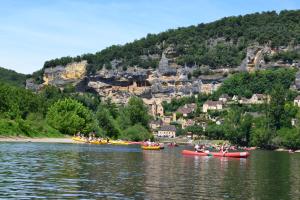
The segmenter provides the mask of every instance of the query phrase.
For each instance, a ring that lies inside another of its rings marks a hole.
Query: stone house
[[[294,105],[300,107],[300,95],[298,96],[294,99]]]
[[[161,127],[162,125],[162,121],[160,120],[153,120],[151,121],[150,121],[149,125],[151,129],[157,129]]]
[[[221,101],[211,101],[210,100],[206,101],[203,105],[203,112],[205,113],[209,111],[207,110],[222,110],[223,108],[223,102]]]
[[[174,138],[176,137],[176,127],[173,125],[166,125],[162,126],[158,132],[157,136],[159,137],[163,137]]]
[[[178,108],[177,111],[179,113],[180,113],[185,117],[186,117],[190,114],[196,111],[197,105],[194,103],[190,103],[192,104],[187,104],[182,107]]]
[[[223,101],[221,102],[225,103],[231,100],[230,99],[230,98],[228,94],[223,94],[219,97],[219,101]]]
[[[165,116],[162,118],[163,124],[170,124],[173,118],[172,116]]]
[[[160,117],[164,116],[164,109],[161,103],[155,102],[157,101],[150,102],[146,102],[144,100],[144,104],[145,103],[148,105],[149,110],[149,114],[152,116],[156,117]]]
[[[249,102],[253,104],[263,104],[265,100],[267,100],[266,96],[262,94],[252,94],[254,95],[250,98]]]
[[[191,120],[193,119],[189,119],[187,120],[183,120],[182,125],[182,129],[185,129],[186,127],[195,125],[195,121]]]

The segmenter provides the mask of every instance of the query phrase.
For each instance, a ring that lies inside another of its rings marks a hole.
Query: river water
[[[137,146],[121,146],[99,145],[69,144],[22,143],[0,143],[0,199],[10,198],[23,199],[38,198],[77,199],[211,199],[300,199],[300,153],[289,154],[285,152],[253,151],[248,159],[236,159],[205,157],[184,156],[180,153],[182,149],[188,149],[192,147],[167,148],[161,151],[143,151]]]

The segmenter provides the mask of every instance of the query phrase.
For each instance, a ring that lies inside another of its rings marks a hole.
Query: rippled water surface
[[[186,149],[190,147],[167,148],[161,151],[143,151],[137,146],[84,145],[74,144],[15,143],[0,143],[0,198],[28,199],[32,198],[85,199],[207,199],[300,199],[300,153],[290,154],[284,152],[254,151],[248,159],[236,159],[205,157],[182,156],[180,153],[182,149]]]

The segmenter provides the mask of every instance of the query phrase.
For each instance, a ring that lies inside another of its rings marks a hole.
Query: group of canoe
[[[143,150],[160,150],[164,148],[163,144],[156,143],[140,142],[135,142],[119,140],[92,140],[90,141],[85,138],[77,137],[73,137],[72,139],[77,142],[87,143],[94,144],[102,144],[121,145],[126,145],[139,144]],[[183,155],[202,156],[207,156],[224,157],[243,158],[247,158],[250,154],[248,151],[242,152],[201,152],[189,150],[183,150],[182,153]],[[172,143],[168,144],[168,147],[174,147],[179,146],[175,143]],[[252,150],[254,149],[250,149],[248,150]]]
[[[103,144],[120,145],[126,145],[139,144],[143,144],[143,142],[134,142],[130,141],[116,140],[110,140],[106,139],[100,140],[89,140],[85,138],[79,137],[74,137],[71,139],[77,142],[83,143],[96,144]]]

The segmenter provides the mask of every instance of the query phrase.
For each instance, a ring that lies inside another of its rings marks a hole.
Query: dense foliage
[[[287,69],[277,69],[275,70],[256,71],[253,73],[248,73],[246,72],[234,74],[225,80],[222,85],[218,92],[220,94],[227,94],[231,96],[237,95],[243,97],[250,97],[255,93],[259,94],[270,93],[275,84],[280,84],[285,88],[283,89],[288,89],[294,80],[295,76],[295,70]]]
[[[16,71],[6,69],[1,67],[0,68],[0,83],[5,83],[10,84],[16,86],[24,87],[25,85],[26,78],[27,76],[23,74],[15,72]]]
[[[177,58],[177,63],[182,64],[194,65],[196,63],[199,65],[208,65],[213,68],[225,66],[232,67],[239,65],[245,56],[245,50],[247,46],[255,42],[262,44],[270,44],[274,47],[291,44],[300,44],[300,36],[299,32],[300,24],[300,10],[294,11],[283,11],[277,14],[276,11],[250,14],[243,16],[227,17],[211,23],[183,28],[173,29],[157,34],[148,34],[146,37],[124,45],[114,45],[94,54],[87,54],[75,57],[63,57],[59,59],[55,59],[45,62],[44,68],[51,67],[58,65],[65,65],[72,61],[88,60],[89,66],[89,72],[94,72],[104,66],[111,68],[111,61],[116,60],[120,62],[116,65],[126,67],[135,65],[146,68],[157,66],[157,58],[148,55],[160,55],[165,48],[172,47]]]
[[[80,132],[90,132],[96,129],[95,120],[94,122],[93,116],[91,111],[80,103],[75,100],[69,99],[63,99],[65,100],[60,100],[55,103],[50,107],[48,112],[47,115],[47,121],[50,125],[58,130],[62,133],[71,135],[79,131]]]
[[[135,97],[129,100],[128,106],[120,107],[110,101],[100,102],[100,98],[92,94],[78,94],[73,91],[71,87],[62,91],[54,86],[45,86],[41,92],[36,94],[22,88],[13,86],[6,84],[0,84],[0,135],[11,136],[23,135],[33,137],[37,136],[50,137],[62,136],[62,134],[72,135],[78,132],[85,134],[94,131],[100,136],[138,140],[143,140],[151,137],[148,126],[149,117],[146,107],[141,99]]]

